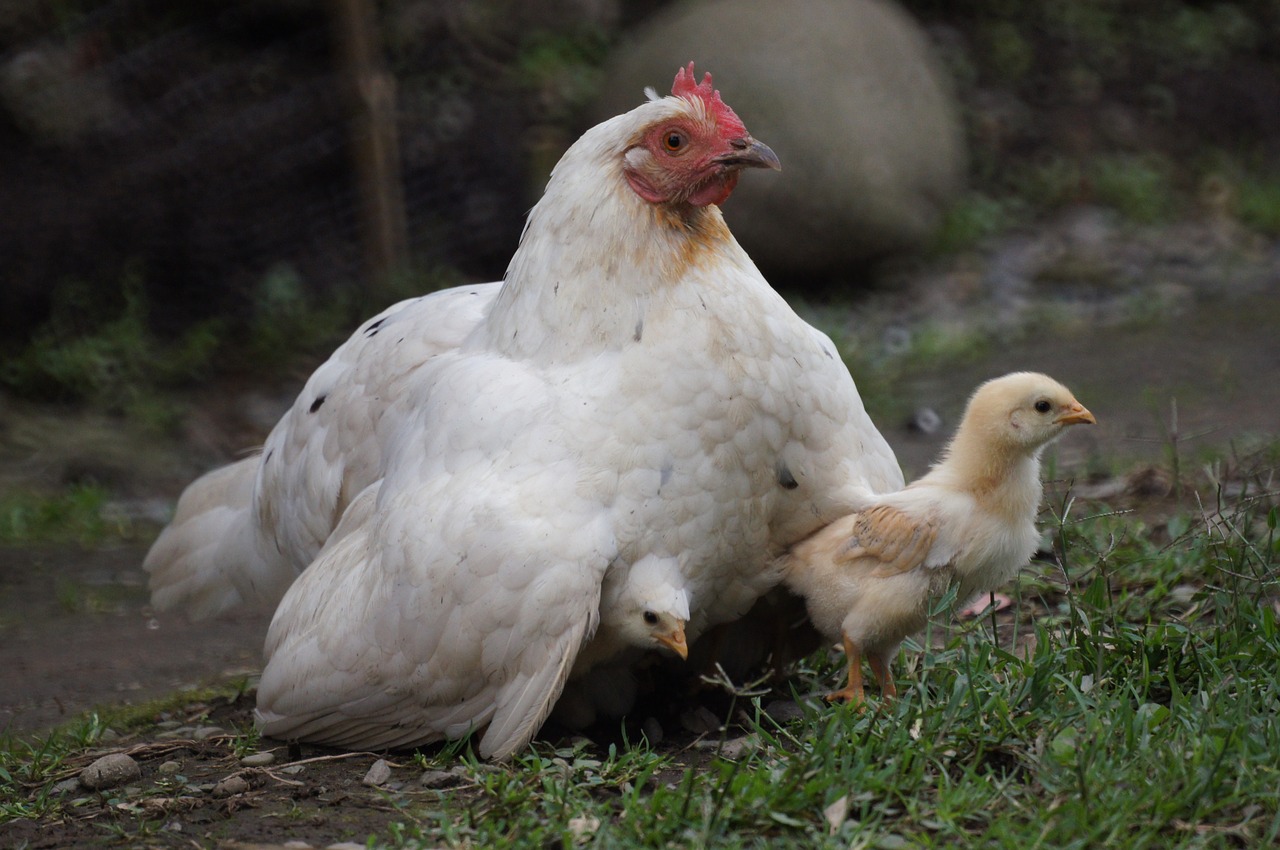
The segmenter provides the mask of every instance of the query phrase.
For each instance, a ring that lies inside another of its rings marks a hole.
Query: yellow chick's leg
[[[864,706],[864,696],[861,664],[862,656],[860,649],[851,641],[847,635],[843,635],[843,646],[847,658],[848,672],[848,681],[845,688],[829,693],[824,698],[830,702],[845,702],[857,706]]]
[[[895,698],[899,695],[889,669],[888,659],[873,654],[868,659],[874,676],[880,686],[882,694],[885,698]]]

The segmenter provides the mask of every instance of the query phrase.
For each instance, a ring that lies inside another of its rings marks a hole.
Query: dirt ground
[[[1070,386],[1099,419],[1098,427],[1070,437],[1054,453],[1053,473],[1105,493],[1109,474],[1178,462],[1197,469],[1208,446],[1220,452],[1280,433],[1280,273],[1280,247],[1268,243],[1180,260],[1172,248],[1145,261],[1140,285],[1117,292],[1105,283],[1014,288],[1023,331],[958,364],[914,374],[902,382],[903,409],[936,411],[942,426],[930,433],[903,421],[880,423],[910,478],[923,472],[948,434],[968,392],[981,379],[1016,369],[1045,370]],[[94,793],[67,786],[68,799],[84,800],[57,823],[15,821],[0,826],[0,846],[46,848],[94,845],[180,847],[230,841],[252,844],[298,840],[317,846],[363,839],[398,818],[400,803],[441,793],[418,782],[423,771],[404,756],[391,757],[391,777],[377,787],[361,783],[377,756],[262,744],[274,761],[256,768],[238,762],[234,738],[217,731],[248,727],[252,700],[244,696],[158,717],[155,729],[108,743],[138,761],[144,795]],[[141,566],[145,542],[95,550],[66,546],[0,550],[0,729],[24,736],[73,718],[95,705],[141,702],[204,683],[248,676],[257,670],[268,618],[262,612],[198,624],[150,610]],[[261,438],[297,387],[208,390],[178,445],[153,446],[117,435],[99,421],[43,412],[20,421],[0,415],[0,483],[68,479],[77,468],[99,472],[128,494],[135,514],[155,515],[148,504],[172,502],[185,481]],[[847,319],[851,325],[879,322],[885,332],[916,328],[919,308],[961,324],[997,314],[1010,303],[1010,293],[971,284],[1002,262],[997,252],[979,274],[960,266],[918,275],[896,296],[885,297],[878,318],[855,306]],[[707,758],[687,724],[667,718],[663,746],[683,765]],[[1109,234],[1101,251],[1108,275],[1124,263],[1122,234]],[[68,780],[105,748],[67,764]],[[1032,317],[1048,312],[1058,316],[1039,333]],[[1069,241],[1073,230],[1063,232],[1042,237]],[[1010,244],[1004,260],[1024,248]],[[465,783],[449,793],[467,793]]]

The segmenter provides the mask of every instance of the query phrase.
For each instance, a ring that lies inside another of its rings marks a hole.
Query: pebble
[[[730,760],[737,760],[747,755],[758,747],[758,743],[753,736],[743,736],[725,741],[718,751],[721,756]]]
[[[243,793],[249,789],[249,784],[246,779],[238,775],[233,775],[224,779],[215,785],[212,790],[212,795],[216,797],[228,797]]]
[[[362,780],[363,784],[375,787],[385,784],[391,778],[391,768],[385,759],[378,759],[371,766]]]
[[[269,751],[265,751],[248,755],[240,759],[241,764],[248,767],[261,767],[269,765],[273,763],[275,759],[274,753]]]
[[[456,768],[448,771],[438,770],[429,770],[424,772],[419,779],[419,786],[425,789],[443,789],[457,786],[465,782],[465,776]]]
[[[659,721],[655,718],[651,716],[645,719],[641,725],[641,731],[650,746],[657,746],[664,740],[664,731]]]
[[[687,731],[694,734],[704,734],[716,732],[722,727],[719,718],[704,706],[699,706],[694,709],[683,712],[680,717],[681,726]]]
[[[76,776],[57,783],[52,787],[51,792],[56,795],[63,795],[80,789],[80,779]]]
[[[133,758],[122,753],[114,753],[99,758],[83,770],[79,776],[80,783],[86,788],[93,790],[112,788],[140,778],[141,772],[139,765]]]
[[[764,708],[767,715],[778,723],[786,723],[802,719],[804,715],[803,709],[796,701],[788,699],[777,699],[766,704]]]
[[[227,734],[226,730],[217,726],[196,727],[192,736],[196,741],[203,741],[215,736],[223,735]]]
[[[174,760],[170,760],[164,762],[158,766],[157,771],[161,776],[168,776],[176,774],[180,772],[182,768],[182,762]]]
[[[908,427],[914,431],[926,435],[933,435],[939,432],[943,424],[943,420],[933,407],[922,406],[916,409],[908,423]]]

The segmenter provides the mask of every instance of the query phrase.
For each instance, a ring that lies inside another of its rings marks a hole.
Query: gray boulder
[[[739,241],[776,282],[786,277],[840,277],[855,263],[921,245],[932,235],[947,205],[962,187],[966,160],[958,113],[948,81],[919,25],[900,8],[882,0],[807,0],[801,3],[780,3],[775,0],[707,0],[675,4],[645,24],[618,48],[605,69],[603,88],[593,114],[597,120],[635,107],[646,84],[666,94],[677,67],[695,60],[699,77],[708,70],[727,103],[735,109],[754,136],[770,145],[781,158],[783,173],[747,175],[725,207],[725,215]]]

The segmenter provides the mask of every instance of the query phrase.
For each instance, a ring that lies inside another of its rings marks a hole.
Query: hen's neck
[[[480,344],[515,358],[558,362],[618,348],[641,339],[648,300],[680,285],[692,267],[730,248],[738,250],[716,206],[673,208],[644,201],[625,184],[618,156],[574,163],[567,154],[530,216],[500,292],[482,329]]]

